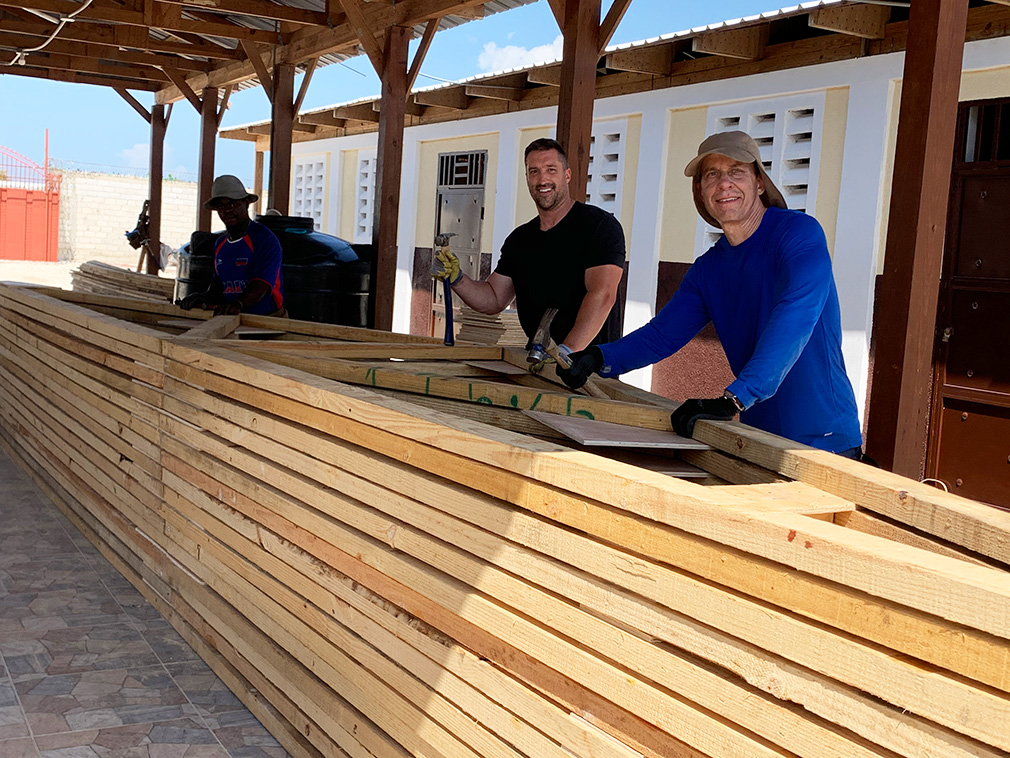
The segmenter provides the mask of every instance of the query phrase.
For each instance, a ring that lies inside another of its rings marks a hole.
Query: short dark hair
[[[566,170],[569,166],[567,153],[560,143],[553,139],[547,138],[540,138],[533,141],[526,147],[524,155],[524,162],[532,152],[553,150],[557,151],[563,165]]]

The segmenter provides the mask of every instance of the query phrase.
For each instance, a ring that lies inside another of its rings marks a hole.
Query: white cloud
[[[478,58],[478,67],[483,72],[499,71],[505,69],[531,66],[561,57],[563,49],[563,35],[558,35],[551,44],[537,46],[529,49],[513,45],[499,46],[493,42],[486,43]]]
[[[147,169],[149,165],[150,156],[148,143],[138,143],[131,147],[120,151],[118,158],[122,165],[132,168],[140,168]]]

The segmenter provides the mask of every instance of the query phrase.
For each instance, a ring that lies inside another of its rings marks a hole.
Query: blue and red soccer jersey
[[[253,280],[261,280],[270,287],[270,292],[257,303],[243,311],[255,315],[269,315],[282,308],[284,299],[281,273],[282,251],[278,238],[265,226],[252,220],[245,235],[237,240],[230,240],[227,233],[222,234],[215,243],[214,262],[215,275],[223,285],[223,300],[227,303],[239,297]]]

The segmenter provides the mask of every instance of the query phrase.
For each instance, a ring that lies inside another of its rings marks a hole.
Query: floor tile
[[[91,729],[99,729],[132,724],[164,721],[195,715],[195,710],[162,666],[134,669],[122,669],[43,677],[15,682],[15,688],[20,698],[29,725],[34,735]]]
[[[33,740],[28,738],[5,740],[0,736],[0,758],[40,758],[40,755]]]
[[[14,686],[0,662],[0,740],[7,740],[29,736],[28,728],[24,713],[18,700]],[[2,749],[0,749],[0,757],[4,756]]]
[[[73,626],[89,626],[127,622],[128,618],[122,609],[100,582],[95,579],[93,584],[54,591],[32,592],[9,592],[0,596],[0,639],[8,640],[23,639],[43,634],[48,630]]]
[[[244,705],[224,684],[203,660],[197,660],[178,663],[166,663],[166,668],[192,704],[196,707],[198,712],[211,729],[246,723],[253,718]],[[227,716],[233,716],[232,721],[228,720]]]
[[[168,622],[161,619],[161,623],[154,622],[149,624],[142,632],[143,637],[149,643],[160,660],[165,664],[201,660],[198,655],[175,630]]]
[[[163,758],[228,758],[228,754],[218,741],[215,735],[195,718],[183,718],[165,722],[139,724],[103,729],[97,729],[42,736],[37,738],[41,758],[74,758],[78,756],[90,758]]]
[[[284,749],[263,726],[253,719],[251,723],[218,729],[214,733],[228,752],[230,758],[287,758],[288,754]]]
[[[99,670],[146,667],[158,665],[159,661],[151,647],[130,622],[124,621],[117,624],[106,624],[95,626],[75,626],[48,630],[29,639],[0,641],[0,651],[6,660],[11,678],[16,682],[44,674],[57,675]]]

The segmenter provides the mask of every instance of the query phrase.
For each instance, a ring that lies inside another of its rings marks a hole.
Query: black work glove
[[[199,292],[197,293],[191,293],[185,297],[176,301],[176,305],[185,310],[189,310],[195,307],[206,309],[206,292]]]
[[[683,437],[692,438],[695,424],[698,419],[713,420],[731,420],[737,413],[737,407],[729,397],[721,397],[712,399],[689,399],[683,402],[671,415],[671,423],[675,432]]]
[[[570,389],[576,390],[583,386],[591,376],[602,368],[604,361],[603,354],[598,346],[593,345],[584,350],[572,352],[567,356],[571,364],[566,368],[558,364],[556,371],[558,375]]]

